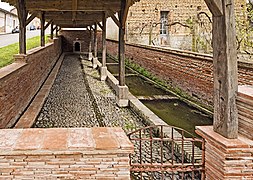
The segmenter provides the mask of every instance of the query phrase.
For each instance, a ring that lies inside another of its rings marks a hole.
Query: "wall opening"
[[[81,41],[76,41],[78,40],[74,41],[73,42],[73,52],[76,53],[80,53],[81,51]]]
[[[74,48],[75,52],[80,52],[80,43],[79,42],[75,42]]]

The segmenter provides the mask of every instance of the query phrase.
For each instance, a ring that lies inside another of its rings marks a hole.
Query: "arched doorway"
[[[75,42],[74,47],[74,51],[76,52],[80,52],[80,48],[81,50],[80,46],[81,48],[80,43],[80,42]]]

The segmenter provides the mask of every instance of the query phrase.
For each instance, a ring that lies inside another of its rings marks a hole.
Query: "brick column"
[[[238,139],[228,139],[224,137],[213,131],[213,126],[206,126],[200,127],[196,127],[196,132],[206,140],[205,149],[205,159],[206,179],[209,180],[220,179],[224,180],[239,179],[253,179],[253,141],[239,135]]]

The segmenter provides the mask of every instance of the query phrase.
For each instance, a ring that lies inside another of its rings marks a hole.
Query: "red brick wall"
[[[0,75],[9,72],[5,75],[0,77],[0,128],[4,128],[12,126],[17,119],[22,113],[36,93],[48,75],[61,53],[61,39],[55,39],[54,43],[46,45],[46,47],[41,47],[28,51],[27,55],[23,61],[15,63],[0,69]],[[15,66],[18,67],[20,68],[15,68]],[[14,67],[13,69],[10,67]]]
[[[90,39],[90,34],[88,30],[62,30],[60,33],[63,39],[62,38],[63,50],[65,52],[73,52],[73,41],[77,41],[75,40],[81,41],[81,52],[88,52],[89,43]]]
[[[30,129],[4,129],[0,130],[0,145],[1,149],[0,154],[0,179],[83,179],[130,180],[130,173],[129,154],[133,152],[133,146],[124,132],[121,128],[68,128],[53,128],[45,129],[34,128]]]
[[[189,52],[172,50],[140,45],[128,44],[126,46],[126,57],[131,61],[140,65],[158,77],[166,81],[166,82],[174,87],[178,87],[179,88],[188,94],[192,96],[198,101],[208,105],[213,105],[213,64],[211,56]],[[253,85],[253,64],[245,63],[240,62],[238,72],[239,80],[239,84],[244,84]],[[107,53],[108,53],[114,56],[118,56],[118,45],[116,41],[107,40]]]

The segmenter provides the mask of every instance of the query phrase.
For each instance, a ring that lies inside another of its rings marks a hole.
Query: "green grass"
[[[13,63],[14,60],[13,57],[14,54],[18,54],[19,50],[19,43],[16,43],[0,48],[0,68],[12,63]],[[33,49],[34,48],[40,46],[40,36],[38,36],[28,39],[27,40],[27,50]],[[49,41],[49,39],[46,35],[45,37],[45,42],[48,43]]]

